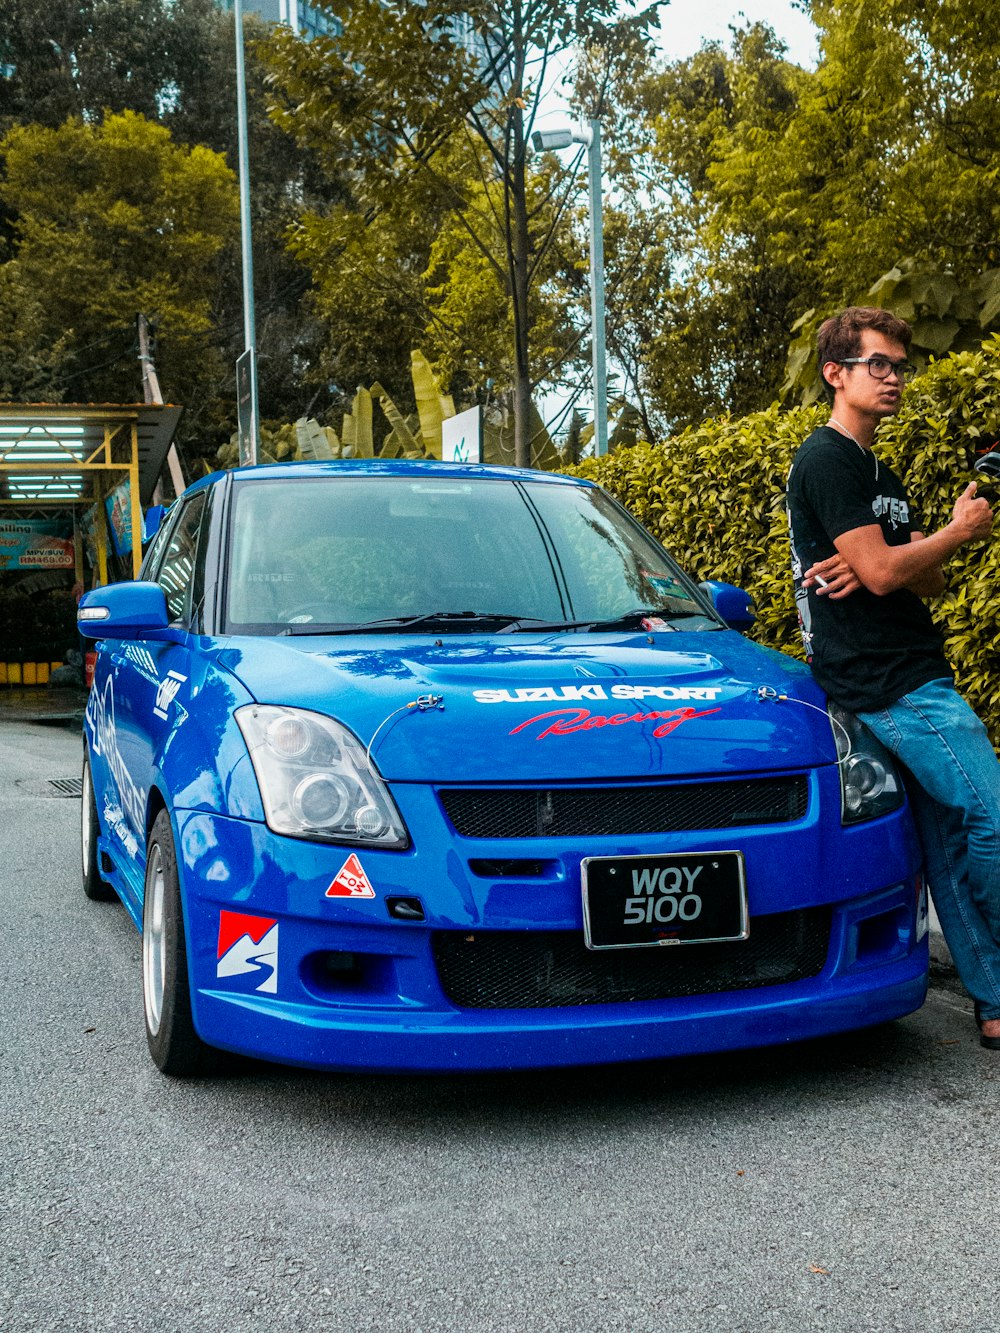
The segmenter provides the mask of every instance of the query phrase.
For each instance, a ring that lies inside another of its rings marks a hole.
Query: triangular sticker
[[[357,856],[352,852],[327,890],[325,897],[375,898],[375,892]]]

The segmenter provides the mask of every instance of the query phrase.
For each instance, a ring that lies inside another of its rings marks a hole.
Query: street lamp
[[[248,462],[256,465],[259,460],[259,429],[252,258],[246,88],[242,0],[234,0],[237,87],[238,147],[245,350],[237,362],[237,389],[240,448],[240,463]]]
[[[558,151],[578,142],[586,146],[588,158],[589,200],[590,282],[593,356],[593,379],[595,410],[595,453],[600,457],[608,452],[607,396],[607,370],[606,366],[604,272],[600,121],[594,117],[588,124],[575,127],[534,132],[531,142],[536,151]]]

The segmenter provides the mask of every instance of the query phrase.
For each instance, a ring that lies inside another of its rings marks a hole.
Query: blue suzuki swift
[[[597,486],[558,476],[499,468],[379,460],[252,467],[206,478],[183,494],[149,548],[139,580],[93,590],[80,602],[80,629],[100,647],[85,723],[82,842],[84,892],[92,899],[118,895],[141,930],[144,1012],[152,1060],[168,1075],[208,1072],[220,1049],[318,1069],[457,1071],[637,1060],[787,1042],[894,1019],[921,1005],[927,986],[926,898],[904,788],[888,754],[849,716],[829,707],[803,666],[742,636],[753,617],[745,595],[725,584],[694,584],[653,538]]]

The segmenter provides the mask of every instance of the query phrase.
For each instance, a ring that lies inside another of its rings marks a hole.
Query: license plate
[[[749,929],[743,855],[738,851],[586,859],[581,863],[585,944],[590,949],[651,947],[748,939]]]

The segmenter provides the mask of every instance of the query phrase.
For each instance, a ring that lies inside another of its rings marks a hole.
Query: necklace
[[[874,453],[873,449],[864,447],[856,438],[842,423],[831,417],[828,421],[828,424],[835,427],[856,445],[863,454],[874,456],[875,464],[875,479],[878,480],[879,472],[879,468],[878,457]]]

